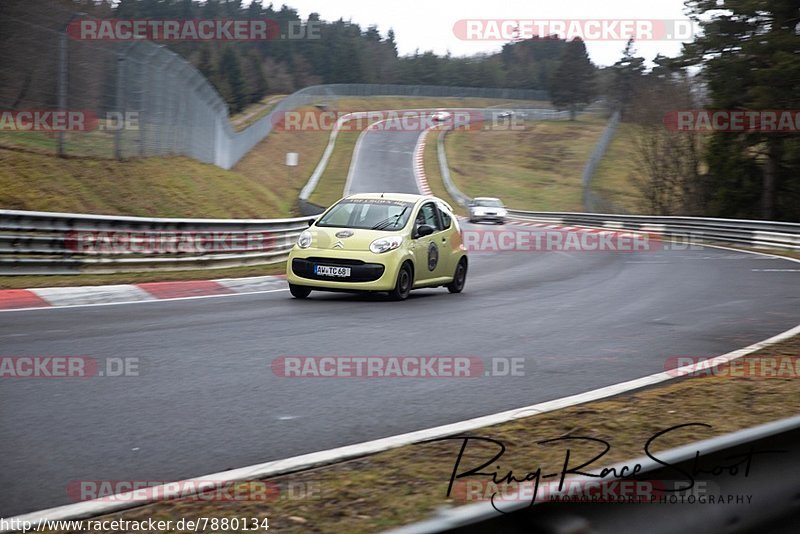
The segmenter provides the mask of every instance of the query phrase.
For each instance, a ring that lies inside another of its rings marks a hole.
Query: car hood
[[[405,231],[389,231],[358,229],[335,227],[321,227],[313,226],[308,229],[312,236],[312,243],[310,247],[320,249],[365,251],[369,251],[369,246],[373,241],[382,237],[404,235]],[[340,242],[342,246],[335,246]]]

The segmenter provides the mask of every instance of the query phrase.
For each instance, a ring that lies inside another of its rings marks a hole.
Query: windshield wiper
[[[396,225],[399,220],[404,214],[408,208],[406,205],[401,212],[396,215],[388,217],[377,223],[370,229],[375,230],[382,230],[387,228],[390,226]]]

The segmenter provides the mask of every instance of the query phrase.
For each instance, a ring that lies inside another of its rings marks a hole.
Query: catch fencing
[[[34,3],[14,2],[0,5],[0,33],[8,37],[0,42],[0,109],[14,112],[37,110],[81,112],[92,118],[80,131],[11,131],[0,128],[0,143],[64,155],[122,159],[140,156],[183,155],[229,169],[270,133],[280,113],[305,106],[330,106],[340,97],[379,96],[486,98],[510,100],[548,100],[547,92],[532,90],[454,87],[419,85],[343,84],[310,86],[285,97],[266,115],[239,132],[232,127],[226,102],[204,76],[181,56],[158,44],[145,40],[120,41],[80,40],[67,31],[68,25],[86,16],[55,5],[45,14]]]
[[[585,210],[590,212],[601,211],[609,208],[609,202],[591,188],[591,180],[597,168],[605,155],[608,148],[615,134],[621,119],[621,115],[619,111],[615,111],[610,118],[604,131],[597,143],[591,155],[584,168],[581,180],[582,185],[583,207]]]

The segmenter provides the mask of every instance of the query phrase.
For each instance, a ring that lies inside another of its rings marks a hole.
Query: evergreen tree
[[[240,111],[246,105],[245,88],[238,56],[232,47],[228,46],[224,50],[220,59],[219,68],[219,76],[224,88],[223,95],[231,107],[234,113]]]
[[[586,48],[582,40],[576,38],[565,47],[560,64],[554,74],[551,89],[551,98],[554,105],[560,110],[570,110],[570,120],[574,120],[578,110],[582,109],[590,103],[595,95],[594,79],[595,75],[595,68],[590,62]]]
[[[798,18],[797,0],[744,0],[726,1],[722,10],[716,0],[689,0],[687,4],[703,31],[691,44],[685,45],[682,65],[700,65],[707,81],[711,107],[726,109],[745,108],[755,110],[795,110],[800,108],[800,35],[797,30]],[[706,146],[711,188],[708,193],[716,210],[713,215],[759,216],[766,219],[800,220],[800,142],[796,133],[741,132],[737,133],[715,132],[712,141]],[[760,180],[754,180],[754,172]]]
[[[612,70],[613,74],[612,85],[610,89],[610,98],[612,106],[619,110],[623,119],[625,118],[635,97],[640,83],[645,70],[644,62],[644,58],[635,56],[634,41],[632,37],[627,43],[623,53],[623,57],[613,65]]]

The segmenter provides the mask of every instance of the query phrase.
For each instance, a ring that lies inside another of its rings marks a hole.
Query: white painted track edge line
[[[578,394],[533,405],[470,419],[463,421],[374,440],[221,472],[179,481],[183,487],[196,487],[201,482],[219,484],[265,478],[343,461],[441,437],[453,435],[589,402],[599,400],[682,377],[673,370],[662,372]],[[87,518],[146,505],[158,500],[131,502],[133,496],[129,493],[119,494],[116,501],[95,500],[71,504],[28,513],[6,519],[32,522]],[[714,358],[714,363],[710,368],[726,363],[800,334],[800,324],[790,329],[765,340]],[[153,491],[154,494],[163,493],[164,485]],[[11,532],[6,529],[0,532]]]

